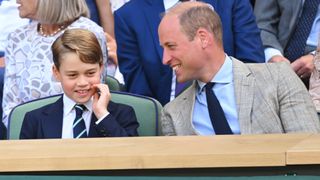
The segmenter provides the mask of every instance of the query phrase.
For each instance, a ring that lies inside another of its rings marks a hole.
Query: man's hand
[[[271,58],[270,58],[268,62],[272,63],[275,62],[283,62],[284,61],[290,63],[290,61],[286,58],[280,55],[276,55],[274,56]]]
[[[291,62],[291,66],[296,73],[300,78],[309,78],[311,74],[311,73],[314,69],[314,65],[313,60],[314,56],[310,54],[306,55],[305,55],[296,60],[292,63]]]
[[[107,33],[105,33],[105,35],[107,42],[108,57],[112,60],[115,65],[118,65],[117,52],[117,47],[115,39]]]

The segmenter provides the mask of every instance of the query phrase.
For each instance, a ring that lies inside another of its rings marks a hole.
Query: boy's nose
[[[77,82],[77,83],[79,86],[83,86],[88,84],[87,78],[82,76],[80,76]]]

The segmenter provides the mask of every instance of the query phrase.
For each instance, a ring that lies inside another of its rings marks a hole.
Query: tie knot
[[[85,112],[86,108],[83,104],[76,104],[74,108],[75,108],[76,114],[78,116],[82,116],[84,110]]]
[[[216,84],[212,82],[208,82],[205,86],[206,90],[211,90],[212,88],[212,87]]]

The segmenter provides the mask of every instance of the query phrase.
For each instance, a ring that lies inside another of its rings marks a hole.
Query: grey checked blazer
[[[314,106],[311,101],[309,94],[301,81],[293,71],[289,64],[285,63],[245,64],[233,58],[233,64],[234,82],[236,102],[241,134],[257,134],[280,133],[309,132],[315,133],[320,132],[320,123]],[[192,117],[195,100],[195,94],[197,86],[195,82],[179,96],[165,106],[162,112],[161,125],[161,131],[163,135],[196,135],[197,133],[192,124]]]

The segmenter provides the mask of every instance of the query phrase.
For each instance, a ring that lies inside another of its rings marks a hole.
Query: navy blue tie
[[[73,126],[73,136],[75,139],[80,138],[82,138],[87,137],[87,133],[85,124],[84,120],[82,116],[83,112],[83,111],[87,108],[83,105],[76,104],[74,108],[75,108],[76,114],[75,121],[74,119]]]
[[[210,119],[215,132],[217,135],[228,134],[233,134],[231,128],[230,128],[226,119],[222,108],[217,98],[214,93],[212,88],[214,85],[214,83],[210,82],[208,83],[207,83],[205,87],[206,93],[207,103]]]
[[[320,0],[305,0],[303,7],[302,13],[300,17],[293,33],[286,47],[284,54],[284,56],[292,62],[304,55],[305,53],[306,42],[311,30],[313,22],[314,22],[320,1]]]

